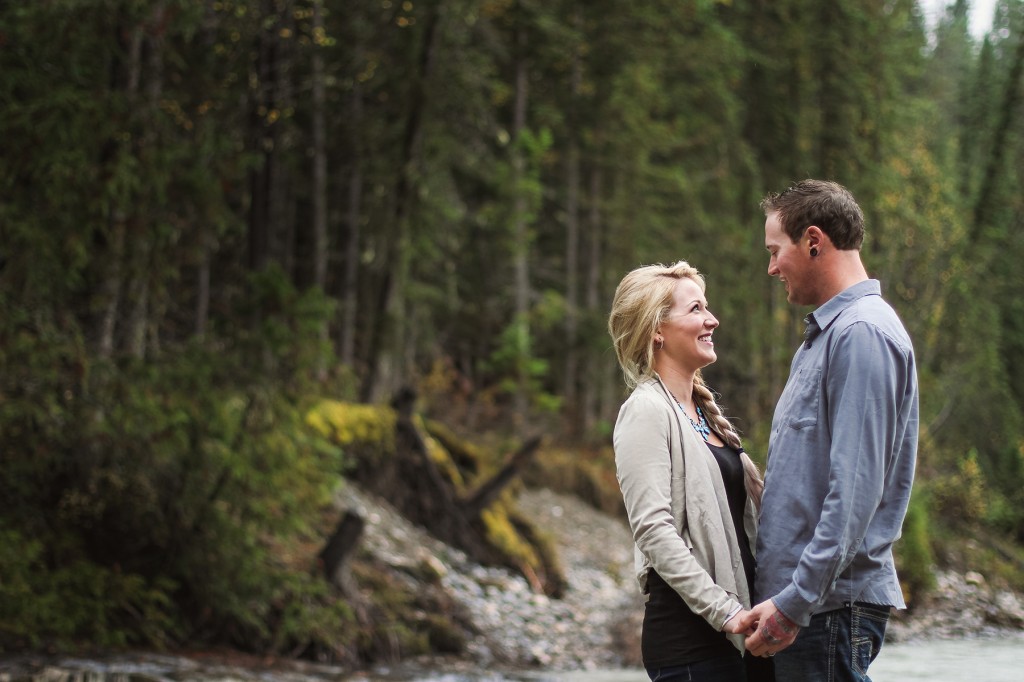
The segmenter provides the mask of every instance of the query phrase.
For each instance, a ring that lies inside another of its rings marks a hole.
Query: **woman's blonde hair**
[[[704,292],[706,283],[698,270],[683,260],[667,266],[658,264],[639,267],[628,273],[621,281],[616,289],[608,322],[608,328],[627,387],[631,390],[638,384],[653,376],[653,336],[672,307],[675,288],[679,280],[692,279]]]
[[[672,307],[675,288],[680,279],[692,279],[704,293],[706,287],[705,280],[698,270],[683,260],[670,265],[657,264],[639,267],[628,273],[621,281],[615,291],[608,323],[608,328],[627,387],[631,390],[654,375],[653,362],[654,357],[653,336]],[[692,397],[696,405],[700,407],[714,430],[726,443],[737,449],[742,449],[742,443],[738,433],[717,404],[715,397],[698,370],[695,375]],[[759,472],[747,456],[743,458],[748,492],[759,506],[763,485]]]

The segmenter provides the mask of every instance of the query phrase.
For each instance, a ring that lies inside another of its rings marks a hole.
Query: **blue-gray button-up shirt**
[[[893,561],[892,546],[899,536],[911,493],[918,440],[918,387],[912,342],[894,310],[882,299],[878,280],[866,280],[844,290],[808,316],[808,330],[792,362],[789,379],[776,407],[769,444],[757,550],[756,601],[770,598],[785,615],[803,627],[812,615],[858,601],[905,607]]]

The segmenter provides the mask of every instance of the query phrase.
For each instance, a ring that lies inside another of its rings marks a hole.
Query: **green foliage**
[[[960,572],[975,571],[983,575],[989,583],[1002,589],[1024,590],[1024,554],[1019,546],[993,534],[981,526],[976,526],[966,533],[960,528],[946,524],[944,519],[934,516],[931,526],[933,550],[940,565]]]
[[[985,515],[987,498],[984,479],[979,465],[976,451],[972,450],[958,460],[956,472],[940,476],[931,482],[930,491],[936,515],[950,523],[968,526],[981,520]]]
[[[360,583],[378,597],[375,606],[373,625],[361,632],[357,644],[364,659],[391,661],[435,652],[462,653],[466,642],[464,633],[456,626],[458,614],[453,613],[452,605],[431,588],[418,593],[410,582],[370,564],[358,563],[352,568]]]
[[[0,573],[5,577],[0,583],[0,612],[5,616],[0,630],[0,651],[18,652],[28,649],[67,649],[82,641],[103,648],[120,648],[128,646],[161,646],[180,636],[182,626],[170,597],[176,585],[167,578],[148,579],[136,574],[125,574],[117,566],[105,567],[84,559],[74,559],[68,564],[55,567],[48,565],[42,541],[25,537],[0,525]]]
[[[912,608],[919,597],[923,597],[935,587],[934,567],[935,560],[931,545],[930,514],[929,497],[919,485],[912,496],[903,526],[901,539],[896,546],[896,557],[898,570],[905,599]]]
[[[486,361],[480,363],[481,369],[501,377],[499,388],[505,394],[512,395],[519,391],[525,391],[535,406],[543,410],[555,410],[558,406],[558,397],[545,391],[543,381],[549,370],[549,362],[543,358],[537,357],[532,350],[532,340],[531,325],[524,319],[514,318],[500,335],[500,343]],[[519,381],[520,377],[526,378],[525,384]]]
[[[335,659],[342,658],[338,653],[351,651],[356,645],[356,617],[349,602],[338,594],[324,581],[305,572],[282,570],[275,576],[277,583],[268,596],[273,612],[269,625],[260,628],[260,640],[246,642],[247,646],[284,655],[309,652],[317,654],[324,653]]]
[[[321,324],[332,317],[336,302],[315,288],[300,290],[278,265],[274,264],[248,275],[246,283],[246,294],[238,303],[238,313],[256,323],[234,330],[241,352],[252,357],[262,357],[267,370],[278,376],[300,381],[305,377],[310,377],[321,358],[331,358],[332,349],[326,341],[319,339],[318,332]]]
[[[986,521],[995,529],[1020,543],[1024,544],[1024,442],[1014,448],[1010,448],[991,460],[986,471],[986,480],[989,481],[990,497],[987,507]]]
[[[393,451],[393,413],[351,404],[319,404],[318,396],[382,395],[393,389],[374,372],[384,348],[397,350],[395,380],[424,387],[430,413],[469,432],[483,424],[506,440],[523,426],[509,418],[510,405],[529,404],[531,426],[587,444],[586,454],[544,452],[537,474],[610,509],[618,502],[604,452],[622,392],[604,325],[613,287],[625,271],[641,263],[687,259],[706,273],[721,353],[706,376],[759,455],[803,317],[766,278],[758,199],[804,176],[829,176],[853,188],[868,216],[864,260],[914,337],[922,389],[922,490],[931,490],[931,506],[912,507],[904,544],[912,591],[927,589],[921,527],[953,521],[1023,542],[1024,308],[1021,230],[1024,110],[1019,106],[1022,2],[1002,0],[993,31],[978,45],[962,4],[927,36],[914,3],[809,2],[549,2],[331,3],[322,30],[312,28],[311,2],[57,1],[3,3],[0,13],[0,395],[0,526],[11,544],[2,561],[17,581],[1,583],[17,617],[1,642],[67,643],[83,637],[76,606],[27,613],[27,595],[45,606],[80,598],[105,619],[102,642],[161,643],[189,636],[256,641],[269,648],[312,651],[348,617],[316,581],[299,581],[265,548],[268,534],[302,534],[343,466],[379,462]],[[326,158],[330,265],[323,287],[313,286],[315,193],[310,158]],[[489,465],[428,437],[430,455],[458,485],[465,485]],[[517,65],[525,65],[525,121],[514,136]],[[324,88],[327,130],[315,136],[314,85]],[[420,651],[425,637],[394,626],[405,651]],[[403,323],[389,338],[384,314]]]
[[[59,332],[41,311],[30,311],[0,299],[8,313],[0,325],[4,346],[0,409],[0,429],[5,435],[4,467],[0,467],[0,526],[5,529],[4,574],[20,578],[3,583],[3,597],[13,616],[9,632],[0,633],[0,646],[70,646],[78,643],[163,646],[196,629],[220,637],[230,632],[266,633],[287,570],[266,544],[272,536],[306,533],[329,498],[341,466],[340,451],[303,424],[301,410],[283,384],[272,385],[235,363],[242,358],[195,347],[147,364],[127,363],[122,367],[86,359],[74,330]],[[305,625],[291,616],[288,635],[308,626],[311,636],[324,629],[323,617],[311,611]]]

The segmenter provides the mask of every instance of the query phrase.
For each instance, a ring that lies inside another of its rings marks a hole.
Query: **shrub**
[[[961,524],[970,524],[981,520],[986,512],[986,500],[985,483],[975,450],[971,450],[958,461],[956,473],[940,476],[933,480],[930,487],[935,513],[944,519],[955,520]]]
[[[927,492],[918,487],[911,499],[903,527],[903,535],[896,545],[895,551],[899,575],[905,598],[912,608],[915,601],[927,595],[935,587],[935,580],[933,572],[934,558],[930,538],[930,512]]]

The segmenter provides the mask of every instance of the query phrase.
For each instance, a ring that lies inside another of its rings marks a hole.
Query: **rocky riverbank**
[[[982,575],[971,571],[963,575],[950,571],[941,571],[936,574],[936,589],[926,603],[909,612],[895,612],[887,632],[887,640],[902,642],[923,639],[957,639],[1000,636],[1008,631],[1024,632],[1024,598],[1016,593],[990,586]]]
[[[643,603],[632,575],[631,535],[623,522],[591,509],[576,498],[542,490],[524,491],[517,504],[558,545],[568,585],[564,598],[555,600],[535,592],[521,575],[505,569],[482,566],[469,560],[465,553],[444,544],[396,512],[386,501],[349,486],[339,492],[338,506],[358,512],[366,522],[361,544],[377,561],[411,580],[437,580],[473,621],[466,653],[463,657],[425,657],[357,672],[308,663],[265,659],[229,653],[181,654],[169,655],[146,653],[86,658],[17,657],[0,660],[0,682],[99,682],[131,680],[135,682],[219,682],[234,681],[313,682],[347,680],[354,682],[403,681],[428,679],[467,680],[494,673],[502,680],[532,679],[529,671],[618,669],[637,663],[639,623]],[[438,671],[444,671],[444,678],[432,677]]]
[[[48,660],[33,658],[0,660],[0,682],[103,682],[114,679],[153,682],[251,680],[294,682],[412,680],[548,680],[539,671],[605,671],[638,666],[640,621],[643,607],[632,572],[631,536],[623,520],[596,511],[576,498],[543,490],[522,491],[517,504],[558,546],[569,586],[563,599],[552,599],[534,592],[523,577],[511,571],[475,564],[460,551],[442,543],[395,512],[386,502],[349,486],[339,494],[339,505],[359,512],[367,522],[362,544],[381,563],[414,580],[427,574],[440,583],[473,622],[465,655],[459,658],[424,658],[358,672],[301,662],[265,660],[230,654],[175,655],[139,654],[109,658]],[[992,588],[979,574],[938,573],[936,595],[911,614],[899,613],[892,619],[887,638],[895,642],[1005,636],[1008,631],[1024,632],[1024,602],[1018,594]]]
[[[639,636],[643,605],[632,572],[632,541],[627,525],[620,519],[600,513],[574,497],[543,490],[526,490],[519,495],[518,506],[552,537],[560,550],[569,585],[565,599],[553,600],[531,592],[523,578],[504,570],[483,568],[468,562],[462,554],[435,541],[386,508],[385,504],[349,489],[347,503],[360,509],[370,520],[365,541],[382,560],[397,567],[417,557],[443,565],[445,586],[467,607],[480,631],[468,648],[473,663],[485,669],[493,665],[560,670],[573,670],[639,666]],[[902,642],[924,639],[964,639],[1024,632],[1024,597],[989,585],[979,573],[937,572],[935,594],[911,612],[895,612],[886,635],[889,641]]]
[[[600,513],[573,497],[542,490],[523,491],[517,504],[558,547],[569,586],[563,599],[552,599],[531,590],[525,578],[506,569],[483,567],[468,560],[464,553],[441,543],[393,511],[387,503],[348,487],[342,494],[344,505],[358,511],[367,521],[363,543],[383,563],[415,575],[417,566],[430,565],[445,587],[472,618],[477,631],[468,645],[470,664],[486,669],[492,666],[581,670],[637,664],[639,621],[643,602],[632,574],[632,540],[627,527],[619,520]]]

